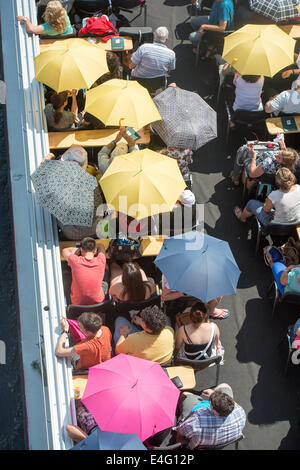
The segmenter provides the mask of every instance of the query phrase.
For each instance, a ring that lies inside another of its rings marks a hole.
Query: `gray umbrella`
[[[173,147],[196,150],[217,137],[217,119],[216,112],[196,93],[173,87],[169,87],[165,90],[154,97],[154,101],[162,117],[162,121],[157,121],[151,124],[152,128],[159,134],[168,147]]]
[[[31,177],[39,204],[46,209],[60,221],[64,225],[91,226],[93,222],[95,199],[96,193],[100,191],[98,183],[95,177],[89,174],[81,168],[79,164],[75,162],[55,160],[45,160],[36,170]]]
[[[293,18],[300,15],[296,7],[299,3],[299,0],[250,0],[249,5],[252,10],[262,15],[271,19],[272,21],[277,22],[282,21],[286,19]]]

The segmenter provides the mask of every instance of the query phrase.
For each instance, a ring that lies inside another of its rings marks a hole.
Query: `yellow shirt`
[[[150,334],[145,331],[134,333],[128,336],[123,343],[118,346],[118,353],[122,353],[130,355],[155,362],[162,363],[169,361],[172,356],[174,348],[174,332],[172,328],[167,326],[157,335]]]

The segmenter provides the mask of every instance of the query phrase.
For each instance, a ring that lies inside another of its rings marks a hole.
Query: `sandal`
[[[226,309],[221,309],[220,308],[221,312],[217,314],[212,314],[208,315],[212,318],[217,319],[225,319],[230,317],[230,312]]]
[[[240,207],[236,206],[235,208],[234,206],[234,213],[238,220],[241,220],[241,216],[243,211],[242,210]]]

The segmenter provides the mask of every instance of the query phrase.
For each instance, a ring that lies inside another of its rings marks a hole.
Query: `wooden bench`
[[[140,247],[142,256],[157,256],[161,249],[165,236],[161,235],[156,237],[150,236],[149,238],[141,239],[140,242]],[[76,241],[69,240],[65,241],[59,241],[61,257],[62,262],[64,259],[62,255],[62,249],[74,246],[75,247],[77,243],[80,243],[80,240]],[[108,239],[96,239],[96,246],[98,247],[101,245],[103,245],[107,251],[109,244],[111,239],[107,238]],[[106,255],[108,259],[108,255],[106,254]]]
[[[118,52],[128,51],[132,50],[133,46],[133,43],[131,38],[127,36],[123,36],[124,42],[124,49],[112,49],[111,44],[111,39],[110,39],[106,42],[105,42],[100,38],[93,37],[96,41],[95,45],[107,51]],[[51,45],[58,41],[62,41],[65,39],[40,39],[40,50],[41,52],[45,50]],[[81,39],[87,39],[89,38],[85,37]]]
[[[50,149],[63,149],[71,147],[73,145],[79,145],[83,147],[100,147],[109,144],[113,140],[114,140],[119,132],[119,129],[111,129],[89,130],[77,130],[66,131],[48,132],[49,144]],[[150,142],[150,131],[142,129],[138,131],[141,137],[135,142],[138,144],[148,145]],[[120,142],[126,142],[122,138]]]
[[[290,118],[294,118],[295,121],[297,126],[297,130],[289,131],[285,131],[282,124],[281,117],[277,117],[271,118],[266,119],[266,123],[267,129],[270,134],[275,135],[279,133],[286,133],[284,134],[293,133],[299,133],[300,131],[300,115],[296,115],[294,116],[284,116],[287,118],[292,117]]]
[[[279,26],[281,30],[287,34],[291,37],[295,39],[300,38],[300,25],[286,25],[282,26]]]

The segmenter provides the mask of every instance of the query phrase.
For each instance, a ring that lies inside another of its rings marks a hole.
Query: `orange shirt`
[[[90,305],[100,303],[104,301],[105,297],[102,287],[102,282],[104,275],[106,262],[106,258],[103,253],[99,253],[97,256],[90,259],[72,254],[68,258],[68,264],[70,267],[72,272],[71,301],[73,305]]]
[[[110,331],[108,327],[103,326],[101,327],[102,335],[99,337],[94,337],[91,339],[86,339],[75,345],[74,348],[76,352],[80,357],[80,359],[77,364],[77,369],[88,369],[88,368],[103,362],[111,358],[111,340],[112,336]]]

